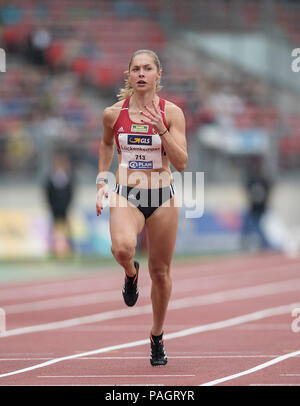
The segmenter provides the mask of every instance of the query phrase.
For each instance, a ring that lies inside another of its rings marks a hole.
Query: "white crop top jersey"
[[[162,154],[166,155],[162,143],[161,138],[152,125],[137,123],[130,120],[128,112],[129,98],[126,98],[124,102],[117,120],[114,126],[114,130],[118,153],[121,154],[121,161],[120,165],[123,167],[135,170],[147,170],[158,169],[162,167]],[[165,100],[160,98],[159,105],[165,126],[168,128],[165,118],[164,110],[165,104]]]

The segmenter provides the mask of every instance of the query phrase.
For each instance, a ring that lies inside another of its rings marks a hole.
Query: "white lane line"
[[[121,301],[120,288],[119,289],[108,291],[100,291],[91,293],[75,295],[67,297],[55,298],[41,300],[23,303],[4,305],[7,314],[26,313],[26,312],[41,311],[53,309],[59,309],[78,306],[100,303],[106,302]],[[195,286],[202,282],[202,278],[198,278],[196,279],[188,279],[184,281],[184,284],[180,283],[174,287],[174,293],[195,290]],[[150,286],[141,286],[140,288],[146,296],[150,291]],[[205,281],[208,277],[204,277]],[[2,300],[1,294],[0,296]]]
[[[57,309],[107,302],[118,301],[120,300],[120,289],[116,290],[92,293],[60,298],[55,298],[32,302],[9,305],[3,307],[6,313],[10,314]],[[300,289],[300,279],[290,279],[290,280],[268,283],[224,291],[220,291],[226,293],[226,292],[236,294],[239,290],[250,295],[254,288],[256,290],[261,289],[265,291],[265,294],[271,294],[279,292],[282,293]],[[174,294],[183,291],[187,292],[186,284],[179,284],[174,290]],[[189,290],[194,290],[197,282],[193,279],[187,281],[190,288]],[[151,288],[148,286],[144,288],[144,294],[147,295]],[[207,294],[208,295],[218,295],[221,293],[219,292]]]
[[[194,356],[170,356],[168,352],[168,359],[223,359],[246,358],[273,358],[279,355],[227,355],[205,356],[196,355]],[[80,360],[131,360],[148,359],[150,358],[147,356],[110,356],[108,357],[81,357]],[[33,358],[0,358],[0,361],[43,361],[50,360],[53,358],[47,357],[40,358],[37,357]],[[283,376],[300,376],[300,375],[280,375]]]
[[[0,361],[25,361],[42,360],[49,360],[53,358],[45,357],[41,358],[35,357],[37,358],[0,358]]]
[[[97,288],[97,284],[99,284],[99,289],[111,286],[112,283],[119,279],[113,277],[111,278],[105,277],[101,279],[96,277],[92,277],[89,279],[69,280],[65,280],[57,282],[50,282],[46,284],[26,286],[20,286],[5,288],[0,288],[0,295],[2,306],[5,300],[33,298],[37,298],[42,297],[48,294],[56,296],[79,292],[83,290],[88,291],[95,291]],[[263,272],[273,273],[284,270],[285,272],[299,269],[299,263],[287,263],[282,265],[272,266],[256,264],[256,267],[250,270],[239,273],[238,271],[227,274],[219,273],[221,274],[204,275],[196,279],[197,283],[204,282],[209,282],[210,279],[223,278],[227,278],[233,276],[239,276],[252,275],[256,272],[260,272],[260,267],[263,266]],[[205,271],[207,267],[211,267],[214,271],[218,265],[214,263],[203,266],[203,271]],[[180,270],[180,266],[176,264],[176,268],[174,265],[174,272]],[[185,283],[185,280],[178,280],[179,285]],[[192,267],[188,266],[188,271],[195,269],[195,266]],[[191,281],[190,286],[196,286]]]
[[[105,275],[101,277],[101,270],[99,277],[95,272],[85,277],[80,276],[75,279],[71,276],[58,281],[49,280],[45,282],[31,284],[26,282],[26,285],[14,285],[0,286],[0,297],[9,299],[13,297],[18,298],[22,296],[27,297],[32,295],[37,296],[43,296],[48,292],[58,292],[67,293],[69,287],[72,290],[77,288],[81,288],[86,285],[88,287],[98,281],[101,286],[105,285],[105,286],[109,285],[117,274],[118,269],[116,263],[116,266],[105,268]],[[230,259],[226,258],[212,261],[183,264],[178,263],[173,265],[174,272],[179,272],[183,267],[192,272],[195,270],[199,271],[200,270],[207,273],[211,271],[215,272],[217,266],[222,263],[222,269],[225,267],[231,269],[236,265],[238,269],[242,264],[244,267],[245,260],[249,262],[253,261],[256,267],[258,261],[250,256],[245,257]],[[270,261],[260,261],[262,262],[259,267],[263,266],[264,270],[274,264],[274,260],[271,259],[271,264],[269,264]],[[147,263],[141,265],[147,269]],[[287,262],[287,266],[294,265]],[[112,272],[112,277],[109,276],[109,272]]]
[[[101,279],[97,277],[93,277],[89,279],[69,280],[65,280],[57,282],[50,282],[39,285],[23,286],[19,286],[0,289],[0,293],[1,301],[7,300],[18,299],[22,298],[23,299],[35,297],[42,297],[48,294],[57,296],[60,294],[66,294],[70,293],[79,292],[83,290],[90,291],[97,289],[98,286],[99,289],[111,286],[112,283],[118,279],[113,277],[109,278],[105,277]]]
[[[277,356],[279,355],[227,355],[205,356],[198,355],[192,356],[170,356],[168,351],[168,359],[218,359],[247,358],[273,358]],[[147,359],[150,357],[144,356],[125,356],[123,357],[83,357],[80,359],[87,360],[111,360],[136,359]],[[49,358],[44,358],[47,359],[51,359]],[[43,358],[40,359],[43,360]]]
[[[122,378],[126,378],[135,377],[133,378],[146,377],[192,377],[196,375],[192,374],[168,374],[164,375],[144,374],[145,375],[141,374],[137,375],[85,375],[77,376],[65,375],[67,376],[61,375],[42,375],[37,377],[40,378],[116,378],[114,377]]]
[[[283,282],[272,283],[229,290],[187,298],[173,300],[169,303],[168,310],[175,310],[212,304],[222,303],[228,301],[242,300],[251,298],[264,296],[293,291],[298,291],[300,288],[300,279]],[[78,326],[85,324],[96,323],[106,320],[110,320],[122,317],[123,318],[152,313],[152,305],[137,306],[129,309],[127,308],[114,310],[76,318],[24,327],[8,330],[0,335],[0,339],[6,337],[37,332],[53,330],[63,328]]]
[[[73,383],[68,385],[64,384],[57,384],[56,382],[55,386],[65,386],[63,387],[70,386],[80,386],[87,387],[92,386],[99,387],[106,386],[104,387],[111,386],[115,386],[117,385],[115,383],[95,384],[83,384],[81,383],[77,384]],[[154,383],[148,384],[150,383],[129,384],[125,383],[127,384],[118,384],[117,386],[166,386],[163,384]],[[30,386],[38,387],[42,387],[47,386],[45,387],[52,386],[53,386],[53,384],[49,384],[43,383],[41,384],[30,384]],[[11,385],[4,385],[9,387],[12,386],[16,386],[13,384],[9,384]],[[28,385],[23,385],[21,384],[17,386],[24,386],[28,387]]]
[[[280,376],[300,376],[300,374],[280,374]]]
[[[97,303],[110,302],[120,300],[120,289],[117,290],[100,292],[93,293],[77,295],[68,297],[56,298],[49,299],[38,301],[16,304],[4,306],[7,313],[8,314],[24,313],[28,312],[49,310],[56,309],[61,309],[71,307],[93,304]]]
[[[71,307],[80,306],[105,302],[106,303],[116,301],[121,301],[120,288],[118,289],[104,292],[100,291],[91,293],[75,295],[67,297],[59,297],[23,303],[4,305],[7,314],[26,313],[26,312],[41,311],[53,309],[59,309]],[[202,278],[188,279],[174,287],[174,293],[192,291],[190,290],[195,290],[195,286],[202,282]],[[140,290],[143,290],[144,295],[148,295],[150,291],[150,286],[140,286]]]
[[[166,334],[163,339],[167,340],[174,339],[204,332],[221,329],[233,326],[255,320],[260,320],[269,317],[290,313],[293,308],[300,303],[293,303],[291,304],[265,309],[252,313],[213,323],[198,326],[172,333]],[[0,378],[2,378],[27,372],[38,369],[61,362],[73,359],[90,356],[107,352],[149,344],[149,339],[139,340],[125,343],[93,350],[86,352],[71,355],[53,359],[39,364],[5,373],[0,375]]]
[[[127,384],[119,384],[117,385],[118,387],[121,386],[165,386],[164,384],[160,384],[156,383],[152,384],[147,383],[145,384],[146,383],[131,384],[125,383]],[[98,386],[116,386],[116,384],[114,382],[113,384],[109,384],[95,385]]]
[[[119,309],[91,315],[59,321],[24,327],[8,330],[2,334],[0,334],[0,339],[7,337],[14,336],[31,333],[46,331],[55,330],[63,328],[74,327],[79,326],[85,324],[101,322],[107,320],[112,320],[118,318],[122,318],[135,316],[145,314],[151,313],[152,309],[152,305],[146,305],[128,309]]]
[[[273,365],[283,361],[289,358],[291,358],[300,355],[300,350],[297,351],[277,357],[274,359],[244,371],[231,375],[211,381],[208,382],[200,385],[201,386],[212,386],[231,380],[253,373]]]
[[[248,386],[300,386],[300,384],[298,383],[292,384],[288,383],[290,384],[282,384],[278,383],[274,384],[268,383],[270,384],[251,384]]]

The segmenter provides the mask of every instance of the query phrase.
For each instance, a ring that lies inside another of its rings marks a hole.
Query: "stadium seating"
[[[187,64],[179,56],[181,49],[170,58],[165,54],[174,39],[165,27],[164,6],[160,0],[84,0],[69,1],[51,0],[25,0],[18,4],[7,1],[0,8],[0,45],[18,60],[0,79],[1,92],[0,109],[0,154],[6,154],[9,143],[8,134],[19,132],[18,124],[23,123],[25,131],[31,132],[28,123],[33,120],[43,123],[48,117],[65,120],[69,126],[61,126],[62,136],[75,145],[80,139],[89,140],[85,147],[96,155],[95,140],[99,139],[100,114],[83,95],[85,87],[97,90],[99,97],[111,94],[111,100],[122,85],[130,54],[137,49],[153,49],[160,55],[164,69],[162,97],[168,98],[183,108],[186,116],[188,136],[194,134],[201,125],[217,122],[219,112],[211,105],[211,99],[222,91],[224,84],[222,79],[215,78],[207,68],[191,62]],[[186,3],[180,0],[173,0],[169,7],[173,28],[180,30],[187,27],[202,30],[259,30],[266,14],[259,1],[246,1],[233,13],[234,2],[223,0],[218,2],[218,10],[214,8],[215,1],[197,0],[198,14],[195,14],[195,7],[186,7]],[[232,114],[231,120],[236,128],[244,129],[254,127],[275,131],[281,116],[279,109],[269,98],[261,98],[260,82],[252,77],[247,86],[233,77],[226,82],[243,104],[243,109]],[[294,10],[278,3],[274,10],[274,20],[290,41],[299,41],[300,27],[300,9]],[[279,143],[280,153],[289,157],[300,152],[300,123],[288,115],[285,124],[286,128]],[[49,34],[49,44],[42,46],[40,29]],[[234,25],[233,15],[237,18],[238,24]],[[33,159],[29,153],[28,162]],[[89,134],[84,139],[83,134]]]

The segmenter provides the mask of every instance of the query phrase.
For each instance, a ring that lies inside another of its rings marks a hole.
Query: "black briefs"
[[[162,188],[152,189],[142,189],[116,184],[114,191],[118,194],[124,197],[135,207],[140,210],[146,219],[151,216],[155,210],[159,207],[164,203],[172,198],[176,193],[174,184]]]

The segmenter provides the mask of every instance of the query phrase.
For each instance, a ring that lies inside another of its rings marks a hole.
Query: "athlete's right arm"
[[[103,134],[100,142],[99,153],[99,167],[98,178],[106,178],[109,169],[112,161],[114,150],[114,134],[113,129],[114,113],[111,108],[106,108],[103,112],[102,116],[103,128]],[[100,182],[102,183],[97,184],[97,188],[96,209],[97,216],[101,214],[102,209],[103,211],[103,197],[108,198],[108,185],[104,182]]]

